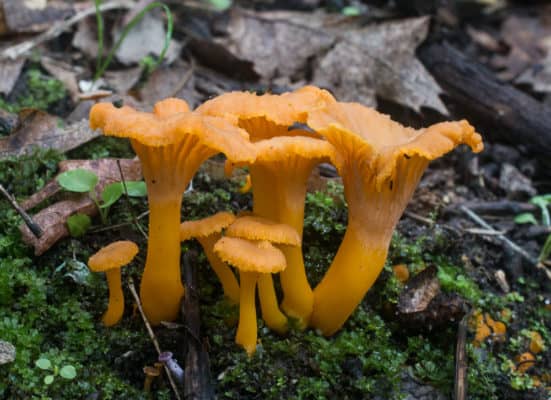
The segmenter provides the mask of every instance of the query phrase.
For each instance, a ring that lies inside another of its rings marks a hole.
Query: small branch
[[[0,192],[6,199],[10,204],[18,213],[20,215],[27,226],[36,238],[40,238],[43,234],[43,231],[37,223],[33,221],[32,217],[24,210],[4,187],[0,183]]]
[[[119,160],[118,158],[116,162],[119,170],[120,175],[122,184],[124,189],[127,205],[133,221],[137,228],[147,241],[148,237],[147,235],[144,231],[136,217],[132,209],[132,206],[130,202],[127,188],[122,168]]]
[[[76,14],[67,20],[54,24],[51,28],[29,40],[7,48],[0,52],[0,60],[6,59],[10,59],[14,60],[28,52],[37,46],[60,35],[68,28],[82,20],[96,13],[95,7],[91,7]],[[121,8],[128,9],[132,9],[133,3],[127,0],[115,0],[104,4],[99,7],[102,12]]]
[[[467,397],[467,364],[466,349],[467,321],[470,315],[469,312],[460,322],[458,328],[458,332],[456,349],[455,372],[454,395],[454,400],[465,400]]]
[[[192,253],[188,252],[183,256],[184,271],[186,290],[182,308],[185,320],[187,335],[187,347],[186,362],[184,374],[184,395],[186,399],[199,400],[213,400],[215,397],[211,381],[210,364],[208,353],[205,349],[200,337],[200,322],[199,299],[197,291],[197,279],[195,266],[191,265],[189,258]]]
[[[530,263],[534,265],[538,268],[543,269],[547,277],[551,280],[551,271],[547,269],[543,263],[540,263],[537,258],[533,257],[525,250],[509,239],[501,233],[497,231],[483,219],[479,216],[473,211],[464,205],[460,205],[459,207],[461,211],[465,213],[468,217],[481,226],[486,229],[492,232],[495,236],[498,239],[512,250],[516,252],[522,256],[526,260]]]
[[[143,311],[140,299],[135,288],[132,278],[128,278],[128,286],[129,288],[143,320],[149,335],[158,354],[161,355],[161,348],[148,320]],[[168,368],[165,364],[164,369],[176,398],[177,400],[181,400],[181,398],[176,385]]]

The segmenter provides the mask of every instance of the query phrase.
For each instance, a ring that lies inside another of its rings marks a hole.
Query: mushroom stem
[[[288,323],[287,317],[280,311],[274,286],[271,274],[261,274],[257,281],[262,314],[262,318],[268,327],[274,331],[284,335],[288,328],[287,322]]]
[[[107,310],[102,317],[103,324],[108,327],[115,325],[121,320],[124,310],[124,297],[121,282],[121,273],[120,269],[110,269],[105,272],[109,291],[109,298]]]
[[[315,162],[301,160],[290,164],[288,172],[259,165],[252,165],[250,169],[253,185],[254,213],[260,216],[272,219],[273,221],[289,225],[295,229],[301,238],[303,232],[304,210],[306,191],[306,182]],[[281,306],[287,315],[297,319],[299,327],[306,328],[313,307],[313,293],[306,276],[301,246],[278,246],[285,256],[287,261],[287,268],[280,273],[280,278],[284,297]],[[259,284],[259,291],[261,295],[264,290],[264,285]],[[270,275],[266,279],[272,279]],[[266,281],[265,286],[269,286]]]
[[[256,349],[257,335],[257,321],[255,301],[255,290],[259,273],[240,271],[240,301],[239,322],[235,339],[235,342],[243,347],[249,356],[253,355]]]
[[[322,280],[314,290],[314,306],[310,321],[311,326],[321,331],[324,335],[329,336],[339,330],[361,301],[380,273],[384,265],[393,231],[416,187],[428,163],[426,159],[419,157],[397,161],[396,170],[393,180],[388,181],[378,189],[372,176],[363,175],[360,169],[352,163],[344,167],[346,172],[341,171],[348,208],[349,219],[345,236],[331,265]]]
[[[213,251],[214,245],[221,237],[221,234],[217,233],[204,237],[197,237],[214,272],[215,272],[221,283],[223,288],[224,294],[229,300],[235,304],[238,304],[240,300],[240,291],[238,282],[231,268],[218,257]]]
[[[149,236],[146,262],[140,288],[140,295],[144,311],[151,325],[157,325],[162,321],[171,321],[177,319],[181,299],[184,294],[184,288],[181,281],[180,268],[180,255],[181,247],[179,238],[180,220],[180,211],[182,196],[178,195],[161,199],[157,198],[153,199],[152,191],[149,191]]]

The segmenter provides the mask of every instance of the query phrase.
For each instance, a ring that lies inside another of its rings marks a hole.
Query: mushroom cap
[[[214,251],[223,261],[232,265],[241,271],[247,272],[270,273],[276,273],[285,269],[287,265],[284,254],[267,241],[253,242],[245,239],[230,237],[226,236],[217,241],[214,247]]]
[[[325,140],[302,136],[279,136],[268,139],[259,141],[255,143],[255,148],[257,152],[256,162],[261,163],[268,163],[278,161],[302,159],[311,160],[317,159],[321,162],[335,162],[335,149],[333,145]]]
[[[88,265],[91,270],[95,272],[101,272],[122,267],[130,263],[138,252],[139,250],[137,245],[131,241],[116,241],[102,248],[88,259]]]
[[[209,148],[225,153],[228,159],[239,161],[254,161],[254,150],[248,142],[249,136],[245,130],[239,128],[227,118],[220,118],[189,111],[185,102],[177,99],[168,99],[155,104],[153,113],[142,112],[126,106],[118,109],[110,103],[99,103],[93,106],[90,112],[90,128],[95,129],[103,129],[104,135],[129,138],[149,147],[159,147],[179,143],[190,135]]]
[[[160,370],[154,367],[149,366],[145,366],[143,369],[144,374],[151,377],[156,377],[160,375]]]
[[[232,92],[221,95],[202,104],[196,111],[206,115],[221,116],[228,116],[239,119],[239,125],[247,130],[251,136],[251,142],[275,136],[284,135],[292,136],[299,135],[312,136],[307,131],[299,129],[289,131],[288,128],[296,122],[305,123],[309,111],[321,108],[328,104],[336,102],[334,98],[328,91],[312,86],[306,86],[297,90],[279,95],[269,94],[258,95],[248,92]]]
[[[375,174],[376,183],[378,189],[386,179],[391,178],[399,156],[408,158],[416,156],[430,161],[443,155],[462,143],[469,145],[474,152],[480,152],[483,148],[482,138],[467,121],[446,122],[433,125],[427,128],[417,130],[400,124],[391,120],[389,116],[357,103],[331,103],[321,110],[315,110],[310,113],[308,119],[308,125],[315,130],[333,144],[339,154],[336,166],[341,169],[346,158],[345,153],[353,154],[358,164],[368,168]]]
[[[226,230],[226,236],[254,240],[266,241],[274,243],[295,246],[300,246],[301,242],[300,236],[294,228],[288,225],[274,222],[265,218],[254,216],[244,216],[236,219]]]
[[[184,241],[199,237],[205,237],[221,231],[232,223],[236,218],[232,212],[219,212],[211,216],[199,220],[183,222],[180,226],[180,240]]]

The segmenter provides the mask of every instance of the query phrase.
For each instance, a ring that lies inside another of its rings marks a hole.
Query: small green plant
[[[50,372],[44,378],[43,382],[47,385],[51,385],[54,381],[57,375],[67,380],[73,380],[77,375],[75,367],[71,365],[65,365],[60,368],[59,366],[55,365],[47,358],[41,358],[35,361],[35,366],[42,370]]]
[[[150,11],[156,8],[162,8],[167,17],[167,28],[163,47],[155,64],[148,66],[148,71],[152,71],[161,64],[163,60],[171,40],[173,31],[173,18],[170,9],[164,4],[160,2],[152,2],[145,7],[125,26],[119,38],[114,45],[105,58],[103,57],[104,47],[104,28],[103,19],[100,8],[102,0],[95,0],[96,19],[98,36],[98,51],[96,67],[96,71],[94,77],[94,81],[99,79],[110,64],[115,53],[122,43],[132,28]]]
[[[544,195],[533,196],[529,202],[539,207],[541,212],[541,224],[547,227],[551,227],[551,216],[549,211],[549,207],[551,204],[551,194]],[[548,259],[551,254],[551,233],[546,239],[538,257],[538,262],[542,262]],[[523,213],[515,216],[515,223],[522,224],[530,223],[536,225],[539,223],[533,213]]]
[[[99,181],[98,177],[94,172],[84,169],[75,169],[59,174],[56,181],[66,190],[79,193],[88,193],[90,197],[96,205],[101,217],[102,223],[106,223],[110,207],[126,192],[131,197],[145,197],[147,193],[145,182],[139,181],[116,182],[106,185],[101,194],[99,200],[96,194],[96,187]],[[89,216],[78,213],[69,218],[67,222],[70,233],[74,236],[78,237],[85,233],[91,222]]]

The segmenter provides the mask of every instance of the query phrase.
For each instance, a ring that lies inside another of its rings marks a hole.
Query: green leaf
[[[85,234],[91,224],[91,219],[87,214],[78,213],[71,216],[67,219],[67,226],[69,230],[70,235],[74,237],[79,237]]]
[[[76,376],[76,369],[71,365],[67,365],[63,367],[62,367],[59,373],[61,377],[62,377],[69,380],[74,379]]]
[[[537,225],[537,221],[533,214],[531,213],[523,213],[518,215],[517,215],[514,220],[516,224],[525,224],[530,223],[536,225]]]
[[[54,375],[47,375],[46,377],[45,375],[44,382],[47,386],[48,385],[52,384],[54,380]]]
[[[105,208],[109,207],[117,201],[123,194],[124,190],[120,182],[116,182],[110,184],[105,187],[101,195],[102,200],[103,202],[100,207]]]
[[[89,192],[93,190],[98,182],[98,178],[96,174],[91,171],[84,169],[77,169],[71,170],[58,175],[57,180],[60,185],[66,190],[80,193]]]
[[[541,262],[545,261],[551,254],[551,233],[547,238],[542,248],[539,256],[538,261]]]
[[[357,7],[351,6],[347,6],[342,9],[341,12],[344,16],[358,16],[362,13],[360,11]]]
[[[147,196],[147,187],[145,182],[143,181],[127,181],[126,183],[125,181],[127,192],[128,192],[128,196],[133,197],[143,197]],[[124,192],[124,187],[123,189],[123,194]],[[122,182],[121,185],[122,187]]]
[[[232,4],[232,1],[230,0],[209,0],[209,2],[213,7],[214,8],[219,11],[224,11],[230,8]]]
[[[47,370],[51,369],[52,365],[49,359],[43,358],[41,358],[35,361],[35,365],[39,368],[43,370]]]

